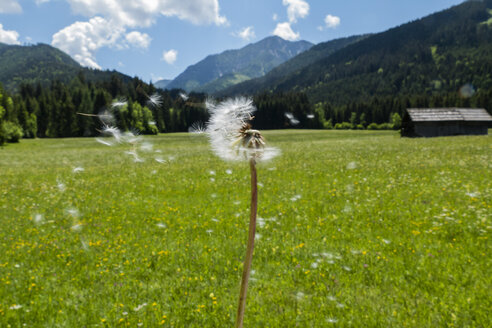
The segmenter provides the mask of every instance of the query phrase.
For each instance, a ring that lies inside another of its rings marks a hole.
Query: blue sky
[[[316,43],[357,34],[380,32],[390,28],[444,9],[463,2],[463,0],[248,0],[0,0],[0,42],[12,44],[47,43],[61,49],[85,66],[107,69],[115,69],[131,76],[137,76],[146,81],[175,77],[190,65],[194,64],[209,55],[219,53],[225,50],[239,48],[272,35],[277,35],[289,40],[305,40]]]

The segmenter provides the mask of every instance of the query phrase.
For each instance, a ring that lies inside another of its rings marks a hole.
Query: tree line
[[[100,135],[104,125],[116,127],[123,131],[132,131],[142,134],[151,134],[188,131],[195,123],[205,124],[209,115],[204,105],[206,94],[192,93],[186,96],[181,90],[161,91],[137,78],[125,83],[116,74],[108,80],[96,82],[87,81],[82,73],[67,84],[55,80],[48,86],[25,84],[21,85],[18,93],[12,96],[0,87],[0,143],[17,141],[21,138],[91,137]],[[312,104],[305,93],[299,92],[260,93],[253,97],[257,110],[253,124],[257,129],[307,128],[312,129],[399,129],[406,108],[439,107],[475,107],[486,108],[490,113],[492,108],[492,89],[475,91],[471,89],[464,93],[439,93],[415,95],[375,96],[363,101],[350,101],[339,106],[326,101]]]

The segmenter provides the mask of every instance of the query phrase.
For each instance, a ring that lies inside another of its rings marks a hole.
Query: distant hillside
[[[287,41],[275,36],[264,39],[256,43],[250,44],[238,50],[229,50],[217,55],[211,55],[194,65],[190,66],[170,83],[167,86],[168,89],[179,88],[189,91],[200,91],[212,93],[239,82],[256,77],[262,76],[278,65],[310,48],[312,44],[306,41],[299,41],[295,42]]]
[[[219,95],[223,95],[233,93],[254,93],[277,83],[290,74],[310,65],[321,59],[325,58],[337,51],[349,45],[364,39],[370,35],[361,35],[337,39],[320,43],[312,47],[308,50],[290,59],[274,68],[264,76],[257,78],[248,80],[248,81],[228,88],[218,92]]]
[[[243,93],[254,94],[263,91],[279,92],[284,91],[301,91],[306,93],[312,103],[327,101],[335,105],[346,104],[353,101],[364,101],[374,96],[416,95],[421,94],[429,95],[448,92],[456,92],[464,85],[471,84],[476,90],[492,88],[492,0],[469,1],[426,17],[371,36],[342,48],[338,51],[307,66],[286,74],[281,74],[281,66],[275,76],[247,81],[224,91],[227,95]],[[302,56],[307,56],[311,52],[307,52]]]
[[[156,81],[153,85],[154,85],[154,87],[165,90],[167,86],[172,80],[164,79]]]
[[[86,68],[82,66],[68,55],[58,49],[46,44],[40,44],[29,46],[7,45],[0,42],[0,82],[8,91],[15,92],[21,83],[26,83],[35,84],[40,83],[45,86],[49,84],[54,80],[65,82],[72,80],[79,72],[83,72],[86,78],[90,81],[97,81],[109,79],[111,75],[116,74],[124,81],[129,82],[131,78],[115,71],[103,71]]]

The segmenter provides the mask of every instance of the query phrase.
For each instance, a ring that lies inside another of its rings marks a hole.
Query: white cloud
[[[19,1],[13,0],[0,0],[0,13],[20,13],[22,12],[22,8],[18,2]]]
[[[211,24],[222,25],[227,23],[227,19],[219,14],[219,5],[218,0],[112,0],[67,0],[76,14],[81,14],[90,17],[96,15],[100,15],[112,20],[120,25],[134,27],[144,27],[152,25],[157,17],[161,15],[168,16],[175,16],[180,19],[187,20],[195,24]]]
[[[236,33],[233,33],[234,36],[241,38],[246,41],[249,41],[255,38],[257,38],[256,37],[253,26],[249,26],[244,28],[240,31]]]
[[[339,25],[341,21],[339,17],[335,16],[329,14],[329,15],[326,16],[325,19],[324,18],[326,28],[335,28]]]
[[[276,27],[273,33],[273,34],[282,38],[289,41],[294,41],[299,39],[300,38],[300,34],[299,33],[295,33],[292,29],[289,22],[285,22],[283,23],[278,23]]]
[[[178,53],[176,50],[172,49],[168,51],[164,51],[162,56],[162,60],[163,60],[169,64],[173,64],[176,61]]]
[[[219,14],[219,5],[218,0],[65,0],[71,5],[73,13],[90,17],[89,22],[78,22],[66,27],[53,35],[52,45],[65,51],[84,66],[99,68],[95,58],[95,52],[102,47],[111,47],[119,49],[124,49],[132,46],[146,49],[150,45],[151,39],[148,34],[135,31],[127,33],[127,28],[142,27],[147,27],[153,24],[158,17],[167,16],[174,16],[180,19],[189,21],[195,24],[214,24],[219,25],[228,24],[227,19]],[[39,4],[51,0],[36,0]]]
[[[2,24],[0,24],[0,42],[3,43],[14,45],[20,44],[19,39],[18,41],[19,33],[13,30],[4,30]]]
[[[305,18],[309,13],[309,9],[310,9],[309,5],[306,1],[302,0],[283,0],[283,5],[288,7],[287,8],[287,13],[289,20],[290,23],[294,23],[297,22],[297,18]]]
[[[100,68],[95,59],[95,52],[102,47],[108,46],[111,47],[116,47],[125,30],[112,22],[100,17],[95,17],[86,22],[76,22],[53,35],[51,44],[69,54],[82,65],[94,68]]]
[[[152,39],[151,38],[148,34],[139,32],[137,31],[133,31],[125,35],[125,37],[126,41],[132,46],[141,48],[146,49],[148,48]]]

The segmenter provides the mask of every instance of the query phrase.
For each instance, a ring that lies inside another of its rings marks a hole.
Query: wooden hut
[[[406,137],[431,137],[461,135],[488,135],[488,128],[492,128],[492,117],[485,109],[475,108],[410,108],[405,112],[402,122],[401,136]]]

